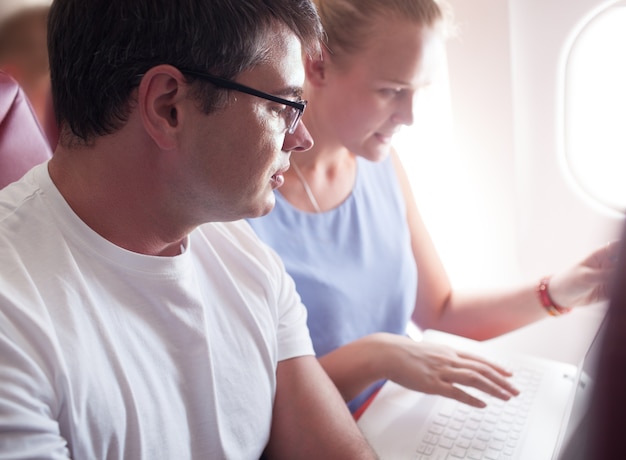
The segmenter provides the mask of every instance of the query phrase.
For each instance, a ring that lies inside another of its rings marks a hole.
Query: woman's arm
[[[460,389],[457,384],[474,387],[493,396],[506,400],[519,392],[506,380],[511,374],[500,367],[474,355],[455,351],[449,347],[441,345],[414,341],[407,337],[386,333],[376,333],[343,346],[319,358],[319,362],[338,388],[345,401],[350,401],[371,384],[382,379],[389,379],[410,389],[426,393],[446,396],[476,407],[484,407],[484,402]]]
[[[395,151],[393,161],[407,207],[407,218],[412,240],[412,248],[419,274],[419,284],[413,319],[422,329],[432,328],[480,340],[500,335],[546,317],[547,311],[541,304],[537,291],[538,280],[521,286],[490,292],[463,293],[454,291],[428,232],[418,211],[406,173]],[[554,276],[549,285],[551,298],[559,305],[570,307],[586,305],[607,299],[611,276],[615,266],[617,244],[612,244],[599,249],[570,269]]]

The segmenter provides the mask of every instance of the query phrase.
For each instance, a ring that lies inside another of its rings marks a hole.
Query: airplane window
[[[626,61],[623,57],[626,40],[626,6],[621,2],[598,14],[584,27],[574,41],[569,53],[565,69],[565,109],[564,118],[566,162],[575,180],[587,194],[604,205],[622,212],[626,212],[626,188],[625,184],[626,164],[626,80]]]

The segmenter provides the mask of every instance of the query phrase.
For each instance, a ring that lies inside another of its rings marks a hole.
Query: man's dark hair
[[[55,0],[50,10],[48,32],[48,43],[53,97],[57,121],[83,141],[88,141],[99,135],[109,134],[120,128],[127,120],[131,104],[130,95],[139,82],[138,76],[157,65],[168,64],[176,67],[199,70],[230,78],[262,61],[266,54],[269,35],[276,24],[284,23],[300,40],[307,55],[319,52],[321,27],[314,5],[308,0]],[[215,95],[214,87],[207,83],[198,82],[205,111],[210,111]]]

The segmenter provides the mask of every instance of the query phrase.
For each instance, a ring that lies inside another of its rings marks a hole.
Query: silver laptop
[[[605,325],[604,320],[579,366],[531,356],[495,350],[487,344],[436,331],[425,331],[423,340],[441,343],[487,357],[514,371],[513,381],[522,393],[506,403],[472,389],[463,388],[488,402],[487,408],[477,409],[444,397],[411,391],[391,382],[387,382],[359,418],[357,424],[382,460],[444,460],[457,459],[480,460],[550,460],[559,458],[559,452],[586,414],[599,345]]]

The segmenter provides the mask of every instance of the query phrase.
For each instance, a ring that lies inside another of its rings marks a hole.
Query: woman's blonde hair
[[[452,25],[451,8],[442,0],[313,0],[318,10],[327,38],[326,45],[330,53],[334,55],[350,55],[363,49],[376,26],[381,19],[403,19],[426,27],[430,27],[439,24],[445,25],[446,35],[450,35],[448,30]]]

